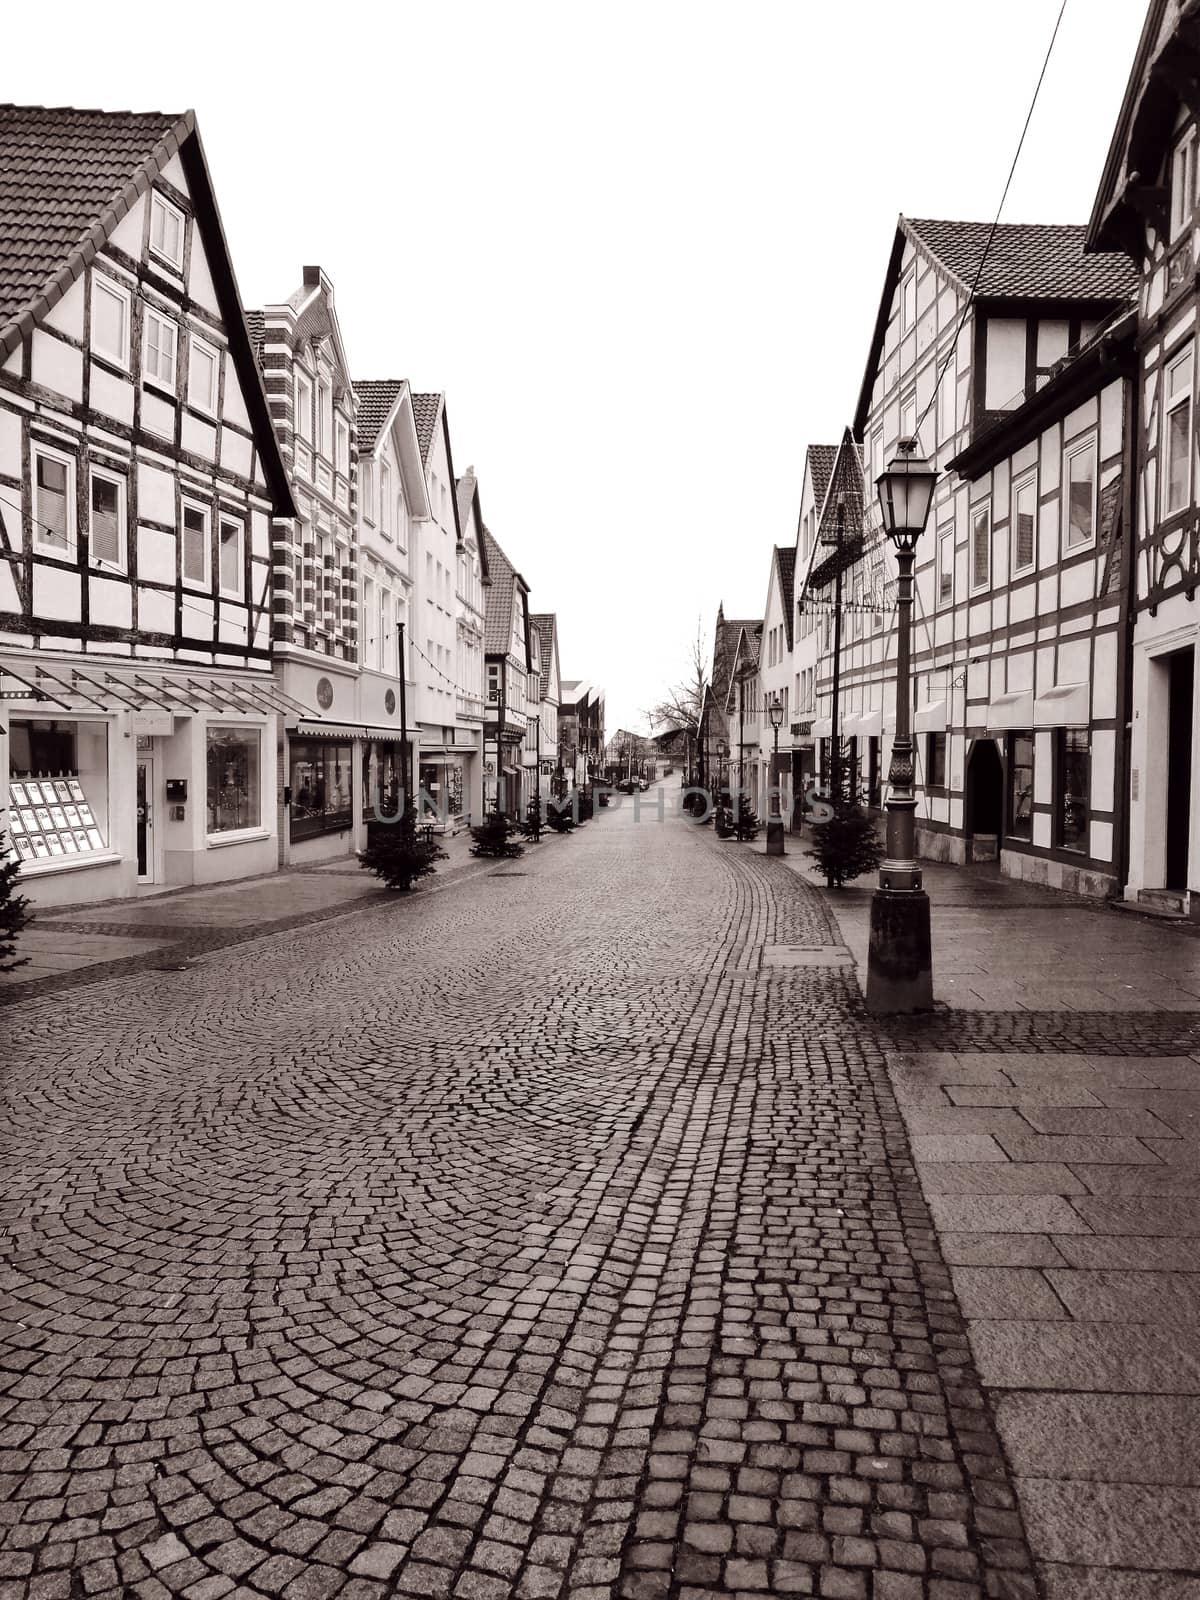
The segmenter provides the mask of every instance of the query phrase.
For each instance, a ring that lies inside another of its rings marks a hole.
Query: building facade
[[[793,589],[796,553],[795,546],[773,548],[760,651],[759,698],[764,711],[759,724],[759,748],[757,754],[759,795],[768,797],[772,788],[780,791],[780,814],[789,825],[793,810],[792,749],[792,722],[794,717],[793,662],[795,606]],[[777,739],[768,713],[772,703],[779,703],[783,716]]]
[[[527,678],[531,669],[528,588],[485,525],[482,531],[489,579],[486,596],[485,655],[484,802],[487,809],[497,809],[513,817],[523,817],[526,803],[524,754],[528,735]]]
[[[559,659],[557,616],[553,613],[531,613],[530,620],[531,631],[537,642],[538,702],[537,706],[538,724],[535,741],[539,767],[538,791],[545,803],[550,797],[560,797],[568,791],[561,763],[559,740],[559,712],[562,692]]]
[[[23,866],[21,887],[37,905],[131,896],[142,890],[211,882],[269,871],[277,862],[275,723],[285,703],[271,677],[271,519],[294,511],[193,115],[172,117],[7,107],[0,110],[0,159],[11,182],[7,216],[25,247],[0,269],[0,709],[10,768],[1,824]],[[13,215],[13,193],[27,198],[28,217]]]
[[[457,687],[456,718],[459,728],[466,731],[478,753],[470,760],[463,784],[467,815],[479,817],[483,810],[483,771],[482,750],[485,706],[484,695],[484,642],[486,618],[485,586],[487,582],[486,554],[482,534],[483,525],[477,480],[473,468],[468,468],[457,484],[460,540],[457,552],[457,660],[456,677]]]
[[[1197,263],[1200,259],[1197,172],[1200,54],[1200,22],[1193,7],[1170,0],[1151,0],[1086,236],[1089,251],[1125,250],[1136,268],[1135,357],[1130,454],[1132,489],[1121,509],[1129,529],[1125,579],[1131,616],[1127,652],[1117,665],[1129,708],[1127,897],[1200,917],[1200,697],[1196,692],[1196,663],[1200,642],[1196,597],[1200,582],[1200,517],[1197,506]]]

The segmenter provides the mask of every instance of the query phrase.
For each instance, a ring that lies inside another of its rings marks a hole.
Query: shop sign
[[[174,731],[174,716],[170,711],[142,709],[131,712],[131,731],[138,736],[171,736]]]

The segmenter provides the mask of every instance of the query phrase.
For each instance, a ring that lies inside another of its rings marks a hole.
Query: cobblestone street
[[[922,1048],[868,1027],[823,897],[787,867],[646,807],[637,826],[630,804],[464,883],[203,955],[182,970],[126,972],[12,1004],[7,1022],[1,1596],[462,1596],[466,1600],[793,1594],[853,1600],[952,1600],[1037,1594],[1021,1516],[889,1079],[885,1047]],[[1191,1020],[1154,1018],[1166,1054]],[[929,1048],[955,1049],[949,1016]],[[1114,1030],[1111,1015],[1069,1024]]]

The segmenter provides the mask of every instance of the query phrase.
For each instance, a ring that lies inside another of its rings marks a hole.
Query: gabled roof
[[[906,244],[935,265],[964,298],[974,289],[978,301],[1081,301],[1097,308],[1110,308],[1133,297],[1137,279],[1131,261],[1122,253],[1085,254],[1086,229],[1081,225],[998,224],[993,231],[992,223],[908,218],[898,218],[853,425],[856,438],[863,437]]]
[[[417,429],[423,464],[428,466],[438,416],[443,400],[442,394],[413,393],[412,397]]]
[[[865,488],[861,450],[848,426],[844,432],[819,521],[805,589],[820,589],[835,577],[839,568],[844,571],[858,559],[862,552],[865,527]],[[827,539],[828,546],[823,552],[822,545]]]
[[[230,348],[246,400],[265,477],[278,515],[294,515],[295,511],[193,111],[180,114],[120,112],[0,105],[0,359],[13,352],[83,273],[117,225],[177,153],[185,173]]]
[[[730,672],[723,703],[727,712],[731,710],[735,685],[746,677],[757,672],[760,659],[763,622],[758,621],[740,623],[733,653]]]
[[[389,420],[405,388],[405,380],[355,380],[353,386],[357,402],[356,422],[358,443],[360,454],[369,454],[374,451],[381,432]]]
[[[775,546],[773,557],[779,588],[784,618],[787,647],[790,652],[793,646],[795,549],[794,545],[786,547]]]
[[[1166,196],[1154,188],[1162,161],[1174,133],[1182,86],[1195,83],[1200,52],[1200,9],[1194,0],[1150,0],[1088,226],[1086,245],[1087,250],[1124,249],[1140,261],[1147,224],[1167,231]]]
[[[809,445],[807,451],[807,461],[812,481],[814,505],[819,515],[824,503],[837,454],[838,447],[834,445]]]
[[[541,695],[544,700],[548,693],[554,653],[557,645],[556,635],[557,631],[556,613],[530,613],[530,625],[537,631],[541,644],[540,659]],[[563,687],[560,679],[559,691],[561,696]]]
[[[488,528],[484,524],[482,534],[490,580],[486,595],[484,655],[508,655],[511,646],[513,609],[514,599],[522,593],[528,594],[528,587],[520,574],[514,569]]]

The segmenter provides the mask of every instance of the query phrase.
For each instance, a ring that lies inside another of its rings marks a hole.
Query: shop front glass
[[[251,728],[214,726],[207,729],[206,746],[206,777],[207,829],[209,836],[262,827],[261,796],[260,730]]]
[[[368,823],[380,819],[390,820],[399,814],[403,781],[402,746],[398,741],[375,741],[368,741],[363,758],[363,817]]]
[[[35,719],[13,721],[10,726],[9,844],[21,861],[34,863],[74,859],[107,851],[109,799],[107,722]]]
[[[457,762],[438,761],[434,762],[421,762],[419,769],[419,785],[426,798],[425,802],[443,821],[462,816],[463,810],[463,799],[464,787],[462,765]]]
[[[290,839],[296,841],[326,833],[350,830],[352,823],[352,745],[323,740],[291,740],[289,751],[289,780],[291,792]]]

